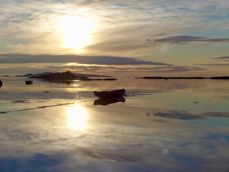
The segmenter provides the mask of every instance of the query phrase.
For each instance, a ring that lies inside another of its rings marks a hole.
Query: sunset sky
[[[23,0],[0,0],[0,54],[0,58],[9,58],[13,55],[23,54],[70,55],[91,56],[122,57],[175,65],[180,66],[190,66],[198,68],[217,70],[228,72],[229,60],[229,1],[227,0],[165,0],[57,0],[45,0],[41,1]]]

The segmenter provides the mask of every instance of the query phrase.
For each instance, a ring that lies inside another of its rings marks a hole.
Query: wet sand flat
[[[42,82],[26,90],[17,98],[8,93],[8,99],[0,101],[0,148],[0,169],[4,171],[22,171],[26,170],[35,171],[148,171],[212,171],[228,172],[229,148],[229,109],[227,96],[228,82],[224,85],[220,82],[209,86],[209,81],[203,81],[197,85],[182,81],[173,81],[168,83],[166,88],[159,88],[158,83],[142,81],[145,85],[140,89],[126,86],[127,94],[125,102],[117,102],[106,106],[94,105],[96,99],[90,91],[90,84],[83,91],[84,85],[78,86],[78,91],[70,85],[64,85],[52,84],[53,89],[48,93],[44,93],[51,85]],[[23,89],[9,82],[14,90],[19,92]],[[103,89],[104,85],[92,81],[97,85],[97,90]],[[7,87],[1,90],[3,97],[7,96]]]

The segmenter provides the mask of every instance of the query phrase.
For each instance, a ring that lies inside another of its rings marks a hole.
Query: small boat
[[[25,83],[25,85],[32,85],[33,83],[33,81],[31,80],[26,80]]]
[[[93,92],[95,96],[99,97],[100,98],[119,98],[124,96],[125,94],[125,89],[121,89],[119,90],[105,91],[95,91]]]
[[[0,79],[0,87],[2,87],[3,83]]]

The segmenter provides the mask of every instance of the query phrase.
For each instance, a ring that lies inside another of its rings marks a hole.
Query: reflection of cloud
[[[229,95],[224,95],[222,96],[218,96],[218,98],[227,100],[228,102],[229,100]]]
[[[58,153],[54,154],[41,153],[37,153],[27,157],[3,157],[0,158],[0,163],[1,171],[23,171],[26,169],[28,169],[32,171],[57,171],[53,169],[61,168],[61,165],[59,164],[63,164],[66,160],[67,158],[65,154]],[[13,163],[15,165],[12,165],[12,161]]]
[[[206,133],[204,137],[205,139],[209,140],[220,141],[224,141],[229,142],[229,135],[225,135],[224,133]]]
[[[186,111],[172,110],[171,110],[167,112],[157,112],[152,115],[155,116],[165,118],[180,119],[187,119],[185,120],[192,119],[198,119],[203,117],[195,115],[194,115]]]
[[[198,114],[193,114],[185,110],[168,110],[170,111],[161,112],[157,112],[152,114],[150,113],[147,114],[147,116],[153,116],[165,118],[178,119],[184,120],[199,119],[203,119],[209,117],[229,117],[229,113],[227,112],[206,112]]]
[[[177,44],[181,44],[195,42],[209,43],[213,43],[216,42],[214,43],[226,42],[228,43],[229,42],[229,38],[211,38],[205,37],[193,36],[183,35],[180,35],[176,36],[171,36],[165,37],[158,39],[152,40],[156,43],[162,43]],[[149,38],[147,41],[151,41]]]

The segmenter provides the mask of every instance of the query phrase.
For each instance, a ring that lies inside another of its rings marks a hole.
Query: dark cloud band
[[[203,37],[193,36],[183,35],[179,35],[177,36],[173,36],[165,37],[158,39],[153,40],[153,42],[157,43],[161,43],[178,44],[189,43],[194,42],[211,43],[220,43],[229,42],[229,38],[213,38]],[[150,39],[146,40],[149,41],[150,41]]]
[[[109,56],[88,56],[68,55],[39,55],[19,54],[4,54],[0,55],[0,63],[71,63],[69,62],[76,63],[90,64],[103,65],[152,65],[167,66],[171,64],[169,64],[158,62],[140,60],[132,58],[123,57]]]

